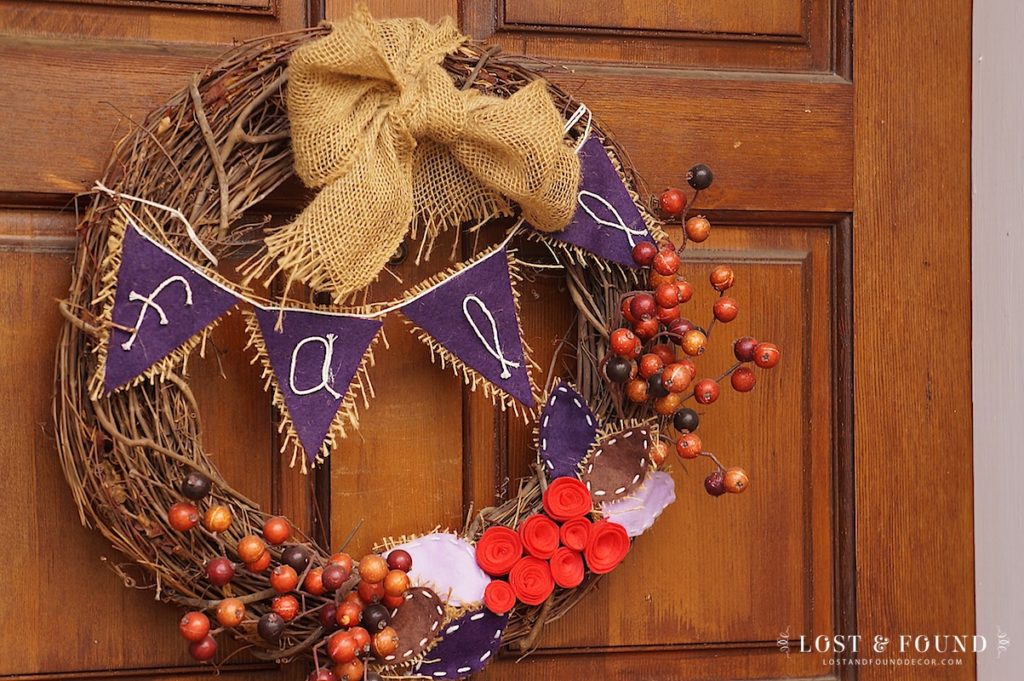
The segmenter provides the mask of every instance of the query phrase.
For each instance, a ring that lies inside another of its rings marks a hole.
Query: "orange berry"
[[[229,508],[223,505],[214,505],[208,508],[203,518],[203,524],[205,528],[211,532],[219,533],[227,530],[230,526],[232,522],[232,514]]]
[[[726,491],[737,494],[741,493],[747,489],[749,483],[749,479],[745,470],[739,467],[733,467],[726,470],[724,477],[724,483]]]
[[[299,611],[299,602],[293,595],[284,595],[276,598],[272,601],[272,610],[286,621],[290,621],[298,615]]]
[[[676,442],[676,450],[679,456],[684,459],[692,459],[697,458],[702,450],[702,443],[700,437],[693,433],[686,433],[678,438]]]
[[[377,554],[368,554],[361,559],[359,565],[359,575],[363,581],[371,583],[378,583],[382,582],[388,573],[388,568],[386,560]]]
[[[304,580],[303,585],[304,590],[309,593],[316,596],[322,595],[325,591],[322,578],[323,572],[323,568],[316,567],[309,570]]]
[[[197,509],[192,504],[185,502],[178,502],[171,506],[167,514],[168,522],[172,528],[180,532],[184,532],[193,528],[199,521],[199,514]]]
[[[392,570],[386,574],[384,581],[384,586],[385,594],[389,596],[395,596],[400,597],[404,595],[410,584],[409,576],[404,571],[398,570]]]
[[[247,564],[257,562],[266,551],[266,546],[263,540],[254,535],[247,535],[240,540],[237,547],[237,551],[240,559]]]
[[[298,576],[294,568],[288,565],[279,565],[272,571],[270,579],[271,586],[279,593],[287,593],[295,589],[298,584]]]
[[[216,617],[219,623],[226,628],[233,628],[239,625],[243,621],[245,614],[245,606],[238,598],[226,598],[221,601],[217,608]]]
[[[265,551],[255,562],[245,564],[247,569],[251,572],[258,574],[264,572],[270,565],[272,556],[269,551]]]
[[[389,626],[386,626],[373,636],[371,647],[377,657],[384,657],[392,653],[397,649],[399,641],[397,633],[395,629]]]

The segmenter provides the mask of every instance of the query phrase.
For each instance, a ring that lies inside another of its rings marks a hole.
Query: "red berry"
[[[659,356],[662,360],[663,364],[667,365],[673,363],[675,360],[675,352],[671,345],[665,344],[660,344],[651,348],[651,352]]]
[[[702,450],[702,443],[699,437],[693,433],[686,433],[679,437],[676,442],[676,450],[678,455],[684,459],[692,459],[697,458]]]
[[[212,659],[216,654],[218,646],[215,639],[211,636],[207,635],[206,637],[199,641],[194,642],[189,645],[189,652],[192,657],[198,661],[202,662],[206,662]]]
[[[277,597],[272,601],[271,606],[272,610],[287,622],[292,620],[299,614],[299,601],[291,594]]]
[[[631,324],[636,322],[638,320],[633,315],[631,311],[632,296],[627,298],[623,299],[620,309],[622,315],[625,321]]]
[[[298,584],[298,576],[294,568],[288,565],[278,565],[272,572],[270,578],[271,586],[279,593],[287,593],[295,589]]]
[[[337,677],[332,670],[325,668],[320,668],[315,670],[307,677],[307,681],[337,681]]]
[[[178,502],[171,506],[167,514],[168,522],[172,528],[180,532],[184,532],[190,530],[198,524],[200,517],[197,509],[191,504],[187,502]]]
[[[207,616],[203,612],[193,611],[185,614],[179,622],[179,631],[184,638],[191,642],[197,642],[203,640],[209,632],[210,628],[210,622]]]
[[[678,285],[674,282],[668,282],[658,286],[655,291],[655,299],[658,305],[662,307],[673,307],[682,302],[679,296],[679,290]]]
[[[745,362],[753,361],[755,349],[759,342],[751,336],[745,336],[736,340],[733,347],[734,355],[738,361]]]
[[[354,659],[359,651],[356,639],[348,631],[342,631],[334,634],[329,638],[327,646],[328,654],[335,663],[339,664],[343,664]]]
[[[676,275],[681,264],[680,258],[675,251],[663,249],[655,256],[652,266],[655,271],[660,274],[666,276],[672,276]]]
[[[653,295],[646,293],[640,293],[631,297],[630,310],[632,315],[636,321],[640,321],[654,317],[656,312],[657,304]]]
[[[321,578],[322,585],[326,592],[333,592],[342,587],[345,581],[349,578],[350,574],[342,565],[332,564],[324,568]]]
[[[668,324],[680,317],[680,310],[678,306],[666,307],[659,307],[657,309],[656,317],[661,324]]]
[[[330,630],[337,627],[336,617],[337,615],[337,604],[328,601],[321,609],[319,613],[319,621],[321,626],[326,630]]]
[[[657,247],[652,243],[648,241],[642,241],[633,246],[632,255],[634,262],[643,267],[650,267],[658,251]]]
[[[336,611],[336,622],[339,626],[346,627],[352,627],[359,624],[362,614],[362,605],[357,601],[346,601],[338,604]]]
[[[692,379],[692,375],[687,367],[680,363],[673,363],[666,366],[662,374],[662,383],[667,388],[670,393],[681,393],[686,389]]]
[[[704,486],[707,493],[714,497],[722,496],[726,491],[724,481],[724,475],[722,471],[716,470],[708,475],[704,481]]]
[[[737,316],[739,311],[737,302],[733,298],[724,296],[717,299],[713,306],[713,312],[716,319],[721,322],[726,323],[733,321]]]
[[[272,545],[280,545],[287,541],[291,535],[291,527],[289,522],[283,517],[275,516],[269,518],[264,522],[263,529],[264,538]]]
[[[304,590],[309,593],[316,596],[324,595],[325,591],[322,580],[323,568],[317,567],[309,570],[304,580],[303,585]]]
[[[212,560],[206,565],[206,575],[209,582],[219,587],[223,587],[233,579],[235,572],[234,566],[230,560],[224,557],[220,557]]]
[[[412,567],[412,556],[406,551],[401,549],[397,549],[390,552],[387,557],[387,563],[390,569],[395,570],[400,570],[408,573]]]
[[[694,291],[692,284],[685,280],[678,280],[676,283],[680,293],[680,303],[686,303],[692,298]]]
[[[769,369],[775,367],[781,359],[780,349],[773,343],[764,342],[757,345],[754,351],[754,361],[757,366],[762,368]]]
[[[731,376],[731,386],[738,392],[748,392],[754,389],[756,379],[754,373],[749,367],[741,366],[734,371]]]
[[[664,368],[664,363],[659,355],[653,353],[649,353],[642,356],[639,363],[639,375],[645,379],[650,377]]]
[[[669,332],[672,334],[671,339],[674,344],[678,345],[682,345],[682,340],[686,333],[697,327],[689,320],[684,318],[680,318],[672,321],[669,325]]]
[[[654,337],[660,329],[660,322],[655,318],[650,318],[639,321],[633,327],[634,334],[640,339],[646,341]],[[642,349],[638,340],[634,350],[634,354],[638,354]]]
[[[703,379],[697,383],[694,392],[694,396],[697,401],[702,404],[709,404],[714,402],[719,397],[719,386],[713,379]]]
[[[634,355],[637,339],[636,335],[630,330],[625,328],[619,328],[612,332],[610,339],[610,347],[613,353],[622,357],[630,358]]]
[[[735,282],[735,276],[733,270],[727,266],[721,265],[714,268],[709,276],[712,287],[721,292],[733,286]]]
[[[685,208],[687,201],[686,197],[683,191],[677,188],[667,188],[661,195],[659,199],[659,206],[662,212],[668,216],[676,216],[681,214]]]

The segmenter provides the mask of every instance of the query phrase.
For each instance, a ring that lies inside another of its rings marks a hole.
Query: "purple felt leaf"
[[[298,309],[286,309],[282,317],[280,308],[253,307],[276,381],[296,433],[308,459],[314,461],[363,358],[365,351],[383,324],[377,320]],[[280,316],[282,325],[280,332],[274,329]]]
[[[501,390],[528,407],[533,407],[534,401],[519,326],[506,249],[501,248],[450,277],[437,287],[403,305],[402,313],[464,364]]]
[[[669,473],[658,471],[647,476],[643,484],[631,494],[615,501],[601,503],[601,510],[607,519],[623,526],[630,537],[639,536],[649,529],[667,506],[675,501],[674,481]]]
[[[583,397],[568,384],[560,382],[551,392],[541,413],[538,430],[538,449],[547,469],[550,478],[578,475],[577,467],[586,455],[598,432],[597,422]]]
[[[637,267],[632,257],[632,250],[636,243],[643,241],[654,242],[638,209],[599,139],[592,137],[580,147],[581,177],[577,198],[577,210],[571,222],[561,232],[544,233],[548,237],[569,243],[626,267]]]
[[[104,375],[104,389],[108,393],[132,380],[179,348],[239,302],[237,297],[146,237],[132,224],[125,231],[111,319],[112,323]]]
[[[501,638],[508,621],[508,614],[496,615],[485,608],[477,611],[468,613],[448,623],[442,630],[442,639],[426,656],[416,669],[416,673],[428,677],[442,679],[463,679],[482,670],[493,659],[501,644]]]
[[[461,607],[483,601],[483,592],[492,579],[477,565],[474,547],[467,541],[451,533],[432,533],[396,546],[391,550],[402,549],[410,553],[412,560],[412,568],[409,573],[410,580],[414,585],[430,587],[448,606]]]

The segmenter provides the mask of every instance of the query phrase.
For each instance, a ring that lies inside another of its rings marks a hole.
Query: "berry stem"
[[[704,456],[711,458],[717,466],[720,471],[724,471],[725,467],[721,463],[717,457],[711,452],[707,451],[701,451],[699,455]]]

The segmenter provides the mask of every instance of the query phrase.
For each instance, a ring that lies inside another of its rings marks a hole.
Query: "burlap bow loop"
[[[330,34],[295,51],[289,65],[288,101],[295,169],[307,186],[321,190],[296,220],[266,238],[267,253],[255,264],[253,273],[284,270],[290,277],[343,299],[374,281],[412,226],[422,226],[428,244],[445,227],[512,214],[515,205],[534,228],[547,232],[562,229],[573,216],[580,161],[564,138],[563,121],[542,81],[533,82],[506,99],[457,88],[441,62],[466,42],[450,18],[433,25],[418,19],[374,20],[362,6],[346,20],[333,26]]]

